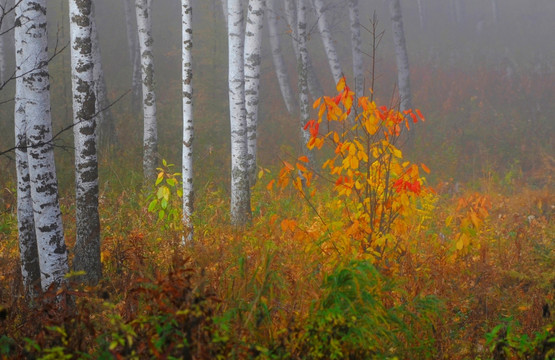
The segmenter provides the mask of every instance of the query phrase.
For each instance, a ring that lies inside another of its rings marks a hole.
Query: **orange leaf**
[[[290,171],[294,170],[294,168],[291,164],[286,161],[283,161],[283,163],[287,169],[292,170]]]
[[[309,160],[307,156],[302,156],[298,158],[299,161],[307,163],[309,162]]]
[[[271,180],[266,187],[269,191],[273,189],[273,186],[275,182],[275,180]]]
[[[430,173],[430,169],[424,164],[422,162],[421,166],[424,171],[429,174]]]

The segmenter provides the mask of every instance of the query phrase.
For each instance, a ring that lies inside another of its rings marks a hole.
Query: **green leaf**
[[[168,203],[168,199],[167,201],[164,197],[161,201],[161,208],[163,209],[167,209]]]
[[[158,201],[159,200],[155,199],[151,201],[148,207],[148,212],[154,212],[156,206],[158,202]]]
[[[164,210],[160,210],[158,214],[159,221],[160,220],[162,220],[163,219],[165,215],[165,211]]]
[[[170,186],[174,187],[176,185],[177,181],[173,178],[170,178],[166,180],[166,183]]]

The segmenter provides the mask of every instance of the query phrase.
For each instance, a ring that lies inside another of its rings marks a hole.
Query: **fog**
[[[423,157],[433,170],[435,179],[457,178],[473,180],[493,172],[502,177],[510,171],[526,172],[540,167],[541,155],[552,156],[553,152],[555,97],[555,40],[555,2],[551,0],[498,0],[496,14],[491,0],[405,0],[401,2],[411,73],[413,104],[425,114],[428,121],[420,126],[410,158]],[[227,37],[221,2],[217,0],[198,0],[193,3],[193,30],[194,102],[196,137],[195,159],[205,174],[220,176],[229,171],[229,124],[227,90]],[[158,107],[160,156],[180,163],[181,105],[181,13],[180,2],[173,0],[153,1],[154,60]],[[264,166],[273,166],[280,151],[298,151],[298,116],[288,114],[280,94],[270,52],[266,25],[263,37],[259,136],[260,160]],[[376,52],[375,74],[371,74],[372,62],[372,35],[363,28],[365,94],[369,95],[370,78],[375,78],[374,94],[378,103],[395,104],[396,69],[390,18],[387,1],[360,0],[360,23],[369,30],[373,19],[377,19],[377,29],[384,32]],[[131,88],[131,77],[123,1],[97,0],[95,9],[104,69],[110,100],[114,101]],[[125,159],[137,159],[135,169],[140,172],[142,127],[141,114],[131,110],[131,96],[127,94],[111,108],[116,127],[118,143],[112,150],[101,154],[106,157],[130,156]],[[53,122],[55,130],[71,123],[71,99],[69,47],[50,62]],[[352,81],[351,45],[346,0],[326,0],[326,14],[348,83]],[[315,13],[310,6],[309,27],[309,51],[318,78],[327,96],[334,96],[335,89],[316,22]],[[48,4],[50,52],[65,45],[69,39],[66,1],[51,0]],[[0,150],[13,146],[13,102],[13,83],[1,90]],[[296,89],[297,78],[290,31],[284,18],[282,1],[276,1],[281,44],[287,65],[291,85]],[[62,146],[72,144],[71,131],[61,136],[58,160],[62,179],[71,176],[71,152]],[[7,41],[6,66],[13,70],[12,32],[2,35]],[[9,159],[3,159],[3,168],[14,168]]]

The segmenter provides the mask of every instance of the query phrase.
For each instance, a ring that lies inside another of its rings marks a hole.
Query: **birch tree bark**
[[[421,29],[425,28],[425,10],[423,0],[417,0],[417,4],[418,10],[420,27],[423,28]]]
[[[102,275],[100,255],[100,225],[98,209],[98,168],[96,135],[97,123],[95,118],[97,101],[95,93],[94,68],[97,64],[93,60],[93,49],[92,0],[70,0],[69,4],[72,81],[75,156],[76,214],[76,241],[74,251],[73,267],[75,271],[84,271],[83,281],[92,285],[97,284]]]
[[[298,44],[299,48],[298,65],[298,69],[299,76],[298,80],[299,94],[300,116],[300,128],[303,141],[303,152],[309,159],[312,164],[312,153],[308,152],[307,145],[310,139],[309,131],[304,129],[305,126],[309,119],[308,83],[308,71],[307,66],[308,52],[306,44],[307,33],[306,12],[306,7],[305,0],[298,0],[297,10],[298,32]]]
[[[267,4],[267,20],[272,56],[273,61],[278,81],[283,99],[289,114],[293,114],[296,107],[296,101],[291,88],[287,71],[280,44],[279,36],[277,30],[277,18],[274,7],[274,0],[266,0]]]
[[[349,0],[348,3],[350,23],[351,33],[352,61],[353,59],[353,75],[355,84],[354,88],[357,99],[364,96],[364,86],[363,63],[362,47],[359,14],[358,0]]]
[[[6,15],[7,15],[5,11],[7,7],[7,0],[0,0],[0,86],[6,81],[6,60],[5,41],[3,33],[3,29],[6,28]]]
[[[260,73],[261,55],[260,57],[261,40],[265,8],[266,4],[266,0],[250,0],[248,6],[246,30],[245,31],[244,68],[245,86],[245,104],[247,127],[248,165],[249,181],[251,188],[256,182],[257,137]]]
[[[187,234],[187,242],[193,241],[194,230],[191,218],[194,208],[193,167],[193,143],[194,137],[193,114],[193,91],[192,82],[193,78],[192,57],[193,38],[192,21],[192,11],[191,0],[182,0],[182,78],[183,112],[183,137],[182,160],[183,198],[183,224]]]
[[[229,16],[228,15],[228,0],[220,0],[221,2],[222,7],[222,11],[225,23],[227,29],[228,20]]]
[[[340,64],[335,46],[329,27],[328,23],[326,19],[326,10],[324,4],[322,0],[313,0],[314,6],[318,19],[317,23],[321,36],[324,46],[330,68],[335,84],[337,84],[343,75],[343,71]]]
[[[294,53],[297,60],[299,57],[299,43],[298,34],[297,7],[294,0],[284,0],[285,8],[285,13],[287,20],[289,26],[291,30],[291,35]],[[315,72],[309,55],[307,51],[307,81],[309,90],[311,95],[314,99],[319,98],[323,96],[323,90],[315,73]]]
[[[117,141],[115,125],[113,121],[112,113],[109,105],[110,103],[108,97],[106,84],[102,64],[102,59],[98,33],[96,26],[94,7],[94,3],[92,3],[92,8],[90,17],[91,27],[92,60],[94,65],[93,70],[93,75],[94,89],[96,97],[96,109],[97,115],[96,119],[97,129],[97,144],[114,145]],[[79,0],[83,2],[88,0]]]
[[[499,17],[498,16],[498,1],[496,0],[491,0],[492,12],[494,23],[497,24],[498,22]]]
[[[230,119],[231,127],[231,223],[237,226],[243,226],[250,222],[251,217],[250,192],[248,167],[247,129],[245,111],[244,80],[244,66],[243,51],[244,47],[243,16],[240,0],[228,0],[228,24],[229,86]]]
[[[130,64],[132,64],[132,77],[131,108],[134,113],[138,111],[141,95],[141,59],[139,51],[138,31],[137,29],[136,18],[134,10],[134,0],[123,0],[126,26],[127,38]]]
[[[393,36],[395,49],[398,74],[398,88],[400,99],[400,110],[402,111],[407,110],[412,108],[412,99],[410,85],[410,75],[408,54],[406,48],[406,44],[404,32],[401,8],[399,0],[390,0],[389,7],[393,30]]]
[[[16,71],[15,110],[14,114],[15,130],[15,144],[17,147],[15,151],[15,156],[17,180],[17,208],[18,230],[18,239],[20,254],[21,271],[23,282],[24,290],[27,297],[34,297],[37,293],[37,288],[40,289],[41,276],[40,271],[32,201],[31,194],[27,144],[27,121],[25,113],[25,100],[26,96],[24,92],[23,75],[21,67],[24,61],[23,54],[21,51],[16,51]],[[15,49],[21,49],[22,43],[22,31],[14,30]],[[17,6],[15,16],[19,18],[21,9]]]
[[[46,0],[24,0],[19,4],[20,14],[16,22],[16,31],[20,31],[21,47],[15,51],[19,51],[23,62],[20,67],[23,75],[23,92],[26,97],[25,104],[25,114],[27,122],[27,133],[30,187],[33,209],[41,276],[42,289],[46,291],[51,285],[57,286],[64,281],[64,277],[68,270],[68,261],[58,197],[58,188],[53,149],[51,142],[52,138],[49,85],[47,31],[46,6]]]
[[[153,57],[152,46],[153,40],[151,32],[151,0],[136,0],[136,13],[140,47],[141,61],[143,104],[144,130],[143,143],[144,150],[143,163],[143,171],[145,180],[150,182],[154,180],[155,176],[157,149],[157,130],[156,105]]]

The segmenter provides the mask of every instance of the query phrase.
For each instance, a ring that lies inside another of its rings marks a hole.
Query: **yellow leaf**
[[[333,136],[334,143],[339,143],[339,136],[336,131],[335,133],[334,131]]]
[[[346,84],[345,83],[345,77],[342,77],[339,81],[336,87],[336,88],[338,92],[342,92],[344,89]]]
[[[457,250],[462,250],[464,246],[464,242],[460,239],[461,240],[457,241],[456,246]]]
[[[313,109],[315,109],[320,105],[321,99],[322,98],[318,98],[313,104]]]
[[[258,179],[261,179],[263,177],[264,171],[265,170],[261,169],[258,174]]]
[[[350,159],[350,167],[353,169],[358,169],[359,165],[359,161],[357,157],[355,156],[351,156]]]

